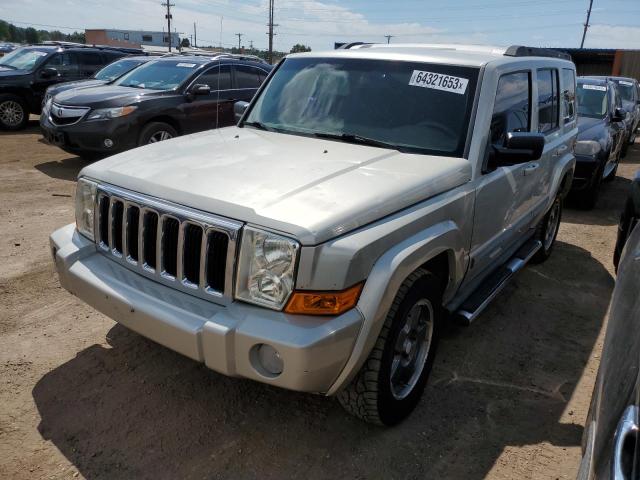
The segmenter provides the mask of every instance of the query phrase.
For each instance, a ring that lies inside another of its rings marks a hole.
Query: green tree
[[[302,44],[297,44],[295,45],[294,45],[290,52],[290,53],[309,52],[311,51],[311,48],[306,46]]]
[[[8,23],[4,21],[0,21],[0,40],[5,40],[5,41],[9,39],[9,25]]]
[[[39,36],[37,31],[33,27],[29,27],[25,29],[25,39],[27,43],[39,43]]]
[[[180,44],[182,48],[189,48],[190,46],[190,42],[188,38],[184,38],[181,40],[181,44]]]

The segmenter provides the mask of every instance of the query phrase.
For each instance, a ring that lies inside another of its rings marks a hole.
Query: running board
[[[494,272],[466,299],[455,313],[455,317],[463,324],[468,325],[478,317],[486,308],[490,303],[502,290],[520,269],[521,270],[534,255],[542,246],[542,243],[538,240],[530,240],[508,261]]]

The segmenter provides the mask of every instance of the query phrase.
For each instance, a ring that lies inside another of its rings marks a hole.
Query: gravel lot
[[[358,478],[551,479],[576,477],[581,437],[599,359],[608,303],[614,283],[612,256],[618,216],[632,175],[640,162],[640,144],[631,148],[613,183],[606,184],[599,206],[592,213],[566,207],[555,253],[546,264],[527,267],[480,319],[469,328],[452,327],[443,340],[429,386],[417,411],[398,428],[382,429],[366,425],[346,415],[334,400],[279,390],[245,380],[225,378],[122,327],[88,307],[60,287],[48,251],[48,234],[73,220],[74,178],[85,162],[41,142],[36,121],[25,132],[0,134],[0,407],[0,479],[59,478]]]

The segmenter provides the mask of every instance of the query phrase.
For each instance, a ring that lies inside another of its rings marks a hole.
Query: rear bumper
[[[51,248],[62,286],[70,292],[101,312],[127,327],[179,353],[205,364],[212,369],[226,375],[247,378],[293,390],[323,393],[329,390],[344,367],[351,353],[363,321],[362,313],[356,308],[336,317],[313,317],[290,315],[237,302],[224,307],[172,289],[130,271],[98,252],[94,244],[77,233],[72,224],[55,231],[50,238]],[[254,347],[260,344],[272,345],[279,353],[284,363],[283,373],[273,378],[259,372]]]
[[[111,120],[86,122],[82,121],[68,126],[61,126],[55,125],[49,120],[47,115],[40,115],[40,125],[43,136],[48,142],[59,147],[68,152],[78,154],[85,152],[110,155],[137,147],[138,133],[137,124],[126,117]],[[107,138],[113,142],[112,147],[106,147],[104,143]]]

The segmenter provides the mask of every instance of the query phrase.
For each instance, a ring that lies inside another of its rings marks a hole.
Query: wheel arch
[[[141,131],[148,125],[152,123],[158,122],[165,123],[169,125],[177,131],[179,135],[183,135],[183,130],[181,125],[179,121],[169,115],[164,114],[162,115],[157,115],[150,118],[145,121],[141,126]]]
[[[452,297],[463,278],[465,263],[464,234],[455,222],[448,220],[434,225],[422,231],[391,248],[377,260],[365,284],[357,306],[363,317],[363,324],[350,357],[342,371],[327,393],[332,396],[347,385],[360,369],[375,344],[396,294],[402,284],[412,273],[421,268],[427,269],[440,277],[444,304],[447,298]]]

